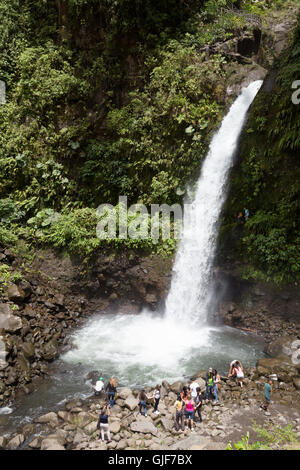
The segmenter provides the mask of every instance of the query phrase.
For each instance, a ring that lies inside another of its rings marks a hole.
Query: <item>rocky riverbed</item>
[[[300,437],[300,364],[297,366],[292,363],[290,356],[282,354],[282,349],[276,358],[258,360],[257,367],[246,370],[243,389],[232,380],[223,376],[219,402],[215,405],[210,401],[202,406],[203,423],[196,422],[195,430],[176,431],[174,424],[174,405],[177,395],[185,384],[181,381],[170,384],[164,381],[161,388],[161,399],[159,405],[160,414],[153,413],[153,406],[148,404],[148,417],[140,416],[138,408],[138,397],[139,391],[128,388],[120,388],[110,418],[111,442],[101,442],[100,433],[96,427],[100,410],[105,402],[105,396],[99,397],[93,396],[86,400],[75,399],[68,401],[61,410],[40,416],[10,435],[0,436],[0,446],[5,449],[78,450],[138,450],[149,449],[156,450],[185,449],[198,450],[224,449],[230,441],[235,442],[250,429],[253,421],[262,425],[269,423],[280,426],[291,424],[295,433]],[[259,407],[263,400],[263,389],[266,378],[275,373],[274,390],[269,412],[264,411]],[[192,378],[196,379],[204,393],[206,371],[198,371]],[[293,350],[293,342],[286,340],[283,347],[287,354]],[[149,387],[145,390],[151,394],[153,390]],[[250,431],[252,437],[256,434]],[[98,375],[91,373],[91,377]]]

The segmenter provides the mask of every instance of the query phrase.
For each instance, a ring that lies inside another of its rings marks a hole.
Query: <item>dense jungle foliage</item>
[[[229,39],[246,26],[242,16],[235,14],[235,8],[262,15],[272,8],[284,8],[285,1],[221,0],[165,0],[158,2],[145,0],[1,0],[0,5],[0,79],[6,83],[6,103],[0,105],[0,245],[18,245],[18,239],[30,246],[46,244],[87,256],[100,246],[109,246],[110,241],[100,241],[96,236],[97,215],[95,209],[102,203],[118,204],[119,195],[126,195],[129,203],[172,203],[181,202],[186,186],[195,183],[212,134],[219,124],[226,110],[226,57],[217,53],[205,60],[204,46]],[[290,207],[289,228],[285,221],[286,205],[293,200],[286,195],[285,183],[280,173],[275,198],[281,205],[281,217],[271,205],[267,210],[267,199],[253,193],[265,183],[266,171],[260,173],[260,154],[253,144],[250,156],[245,154],[243,175],[234,180],[235,193],[227,225],[235,221],[238,197],[242,197],[256,218],[260,212],[267,218],[273,213],[270,231],[266,231],[262,222],[248,221],[243,238],[247,251],[247,260],[261,267],[269,276],[287,280],[298,274],[294,261],[291,277],[291,250],[296,253],[295,205]],[[111,242],[114,247],[127,245],[172,253],[177,246],[173,238],[155,246],[150,238],[145,240],[119,240]],[[285,150],[285,168],[292,167],[297,150],[292,121],[289,134],[282,144]],[[279,263],[267,254],[258,256],[259,246],[264,247],[264,237],[269,251],[273,243],[277,249],[287,242],[290,247]],[[279,112],[288,120],[284,112],[291,105],[286,92],[293,70],[287,76],[283,67],[285,88],[278,97]],[[287,125],[281,116],[282,128],[272,135],[274,144],[267,152],[277,151],[276,139],[282,140]],[[252,129],[268,132],[271,128],[265,120]],[[297,68],[298,56],[295,49],[291,58]],[[274,162],[284,158],[282,152]]]
[[[292,45],[287,53],[283,54],[267,77],[262,89],[254,103],[241,142],[239,165],[235,168],[231,181],[231,188],[225,213],[222,234],[232,244],[231,248],[236,251],[235,257],[244,261],[243,273],[245,277],[260,279],[272,279],[279,283],[298,281],[300,273],[300,238],[299,234],[300,198],[300,168],[299,164],[300,146],[300,111],[299,94],[292,85],[299,78],[300,68],[300,14]],[[251,218],[242,226],[233,225],[234,216],[245,207],[249,209]]]

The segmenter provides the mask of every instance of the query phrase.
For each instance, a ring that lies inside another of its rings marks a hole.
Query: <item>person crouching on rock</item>
[[[104,441],[104,433],[106,433],[107,434],[108,442],[111,442],[110,430],[109,429],[108,419],[110,415],[110,411],[108,405],[106,405],[101,411],[97,425],[97,429],[100,429],[101,435],[101,440]]]
[[[103,379],[101,376],[98,381],[96,383],[94,387],[93,386],[95,393],[95,395],[97,395],[101,394],[104,387],[104,384]]]
[[[175,409],[175,425],[176,431],[179,431],[179,427],[181,427],[181,431],[184,431],[185,427],[184,420],[184,413],[185,403],[182,399],[181,394],[177,394],[177,399],[174,405]]]
[[[187,424],[190,428],[192,432],[194,429],[194,417],[195,405],[194,400],[193,402],[190,392],[188,395],[188,398],[185,403],[185,409]]]
[[[147,414],[147,407],[146,402],[148,399],[148,398],[147,394],[146,394],[144,389],[142,389],[139,395],[139,411],[141,415],[143,414],[142,411],[143,408],[144,410],[144,415],[146,418]]]
[[[106,389],[108,396],[108,405],[111,407],[115,406],[114,405],[114,403],[115,395],[117,391],[117,387],[118,383],[116,379],[112,377],[106,387]]]

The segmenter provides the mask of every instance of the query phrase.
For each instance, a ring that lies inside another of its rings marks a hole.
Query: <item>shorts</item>
[[[237,374],[236,378],[237,377],[239,379],[240,379],[244,378],[244,374]]]
[[[190,419],[193,420],[194,418],[194,411],[186,411],[185,416],[186,414],[186,419]]]
[[[270,402],[270,398],[265,396],[264,397],[268,405]]]

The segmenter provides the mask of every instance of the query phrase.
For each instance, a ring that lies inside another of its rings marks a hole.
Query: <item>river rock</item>
[[[58,418],[55,412],[50,412],[37,418],[35,420],[36,423],[44,424],[48,424],[52,427],[54,428],[58,426],[59,422]]]
[[[132,395],[129,395],[125,401],[124,406],[127,408],[131,411],[132,411],[138,406],[139,400],[136,398],[131,394]]]
[[[172,391],[176,394],[181,392],[184,385],[184,383],[180,381],[177,381],[170,385],[171,392]]]
[[[49,342],[45,344],[43,350],[42,354],[43,358],[47,361],[51,361],[55,359],[58,355],[58,351],[57,344],[55,340],[50,340]]]
[[[33,344],[29,342],[23,342],[20,348],[24,355],[26,359],[31,360],[35,357],[35,348]]]
[[[22,322],[21,318],[17,316],[12,314],[12,310],[10,306],[7,304],[1,303],[0,306],[0,329],[2,328],[7,331],[12,333],[21,329],[23,325]]]
[[[23,434],[18,434],[8,442],[7,447],[8,449],[12,450],[16,449],[23,443],[25,439]]]
[[[126,400],[128,397],[132,395],[132,393],[131,389],[124,387],[125,388],[120,388],[118,392],[118,398],[123,399],[121,400]]]
[[[17,303],[22,303],[25,299],[25,292],[18,286],[14,284],[9,284],[7,294],[10,301]]]
[[[55,434],[47,436],[47,438],[43,439],[41,443],[41,450],[65,450],[64,444],[62,443],[65,443],[65,439],[61,437],[62,436],[58,434]]]
[[[84,431],[88,434],[89,434],[89,435],[94,433],[97,429],[97,425],[98,421],[93,421],[91,422],[87,425],[84,427]]]
[[[131,423],[130,428],[133,432],[141,433],[144,434],[148,434],[148,433],[153,435],[156,436],[158,431],[157,429],[150,420],[151,419],[140,416],[137,420]]]
[[[0,449],[4,449],[6,446],[7,442],[7,438],[3,436],[0,436]]]
[[[121,426],[120,421],[117,421],[110,423],[110,431],[114,434],[115,434],[119,433]]]
[[[296,389],[299,390],[300,390],[300,377],[293,377],[293,383]]]

